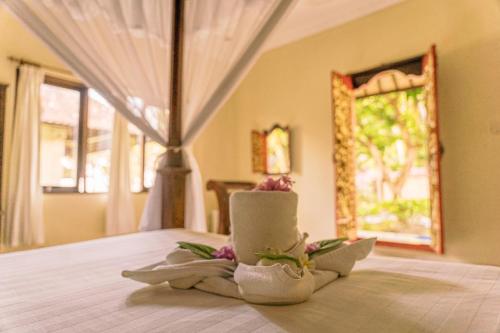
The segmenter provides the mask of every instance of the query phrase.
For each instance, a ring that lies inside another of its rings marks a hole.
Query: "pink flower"
[[[212,255],[215,259],[222,259],[235,260],[236,257],[233,249],[232,246],[228,245],[221,247],[220,249],[213,252]]]
[[[307,244],[305,249],[305,253],[309,254],[310,253],[315,251],[319,249],[320,247],[318,243],[309,243],[311,244]]]
[[[269,177],[264,181],[258,184],[254,189],[254,191],[278,191],[289,192],[293,189],[292,188],[294,182],[292,181],[291,177],[287,176],[282,176],[277,179],[273,179],[272,177]]]

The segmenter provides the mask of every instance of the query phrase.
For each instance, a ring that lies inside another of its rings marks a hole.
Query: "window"
[[[377,244],[443,253],[443,227],[441,209],[440,168],[441,149],[439,141],[438,117],[435,72],[436,57],[434,46],[425,55],[362,72],[349,75],[332,72],[332,95],[333,99],[335,188],[337,233],[342,237],[356,238],[377,237]]]
[[[375,237],[387,241],[431,245],[431,229],[429,175],[428,131],[426,126],[427,112],[424,93],[421,87],[406,90],[357,98],[355,102],[355,116],[357,121],[355,127],[355,155],[358,235],[363,238]]]
[[[79,167],[80,133],[81,111],[82,91],[79,86],[65,82],[57,82],[54,80],[48,80],[41,88],[42,111],[41,114],[41,139],[40,152],[42,157],[40,162],[41,182],[42,186],[50,191],[76,191],[79,177]]]
[[[148,187],[144,185],[144,173],[148,171],[142,172],[144,168],[144,137],[140,131],[133,125],[129,123],[130,143],[130,160],[131,182],[132,192],[139,192],[143,190],[143,186]]]
[[[107,101],[94,90],[73,82],[47,77],[41,88],[42,111],[41,116],[41,130],[40,161],[41,183],[45,192],[70,192],[103,193],[108,191],[111,159],[112,136],[114,117],[114,109]],[[141,192],[152,186],[157,168],[157,162],[160,155],[164,153],[165,148],[146,137],[134,126],[129,124],[130,140],[130,156],[131,190],[135,192]]]
[[[97,192],[106,192],[109,187],[109,178],[111,159],[112,136],[114,119],[114,110],[112,106],[94,90],[90,89],[88,93],[88,107],[87,124],[85,170],[85,191],[94,193]]]
[[[148,138],[145,139],[144,162],[144,187],[148,188],[152,187],[154,180],[156,171],[158,167],[158,162],[159,156],[165,152],[165,148],[156,142]]]

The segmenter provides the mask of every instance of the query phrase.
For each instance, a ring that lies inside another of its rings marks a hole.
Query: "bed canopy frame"
[[[167,1],[93,1],[77,0],[70,2],[61,1],[3,0],[3,4],[37,36],[77,75],[89,86],[95,89],[125,118],[153,140],[166,147],[165,157],[160,161],[155,184],[149,192],[141,222],[141,230],[152,230],[160,228],[188,228],[201,231],[206,230],[201,175],[191,148],[193,141],[207,122],[226,100],[256,60],[268,38],[285,16],[289,14],[297,1],[291,0],[226,1],[222,0],[206,1],[173,0]]]
[[[169,126],[168,137],[168,147],[180,147],[182,143],[181,131],[182,125],[182,115],[181,111],[183,59],[184,37],[184,0],[174,0],[173,9],[172,50],[171,60],[170,107],[168,126]],[[184,166],[182,153],[180,149],[167,148],[166,167],[160,170],[163,178],[163,191],[162,228],[185,228],[185,207],[186,175],[191,171]]]
[[[163,178],[163,185],[162,228],[185,228],[185,212],[186,204],[185,200],[186,190],[186,176],[192,171],[185,166],[181,149],[177,148],[182,146],[182,108],[183,84],[182,80],[183,66],[184,42],[185,0],[173,0],[172,48],[171,58],[170,97],[170,110],[168,124],[169,127],[168,136],[166,162],[166,166],[159,171]],[[287,7],[291,8],[293,2],[289,1],[283,1],[283,3],[289,2]]]

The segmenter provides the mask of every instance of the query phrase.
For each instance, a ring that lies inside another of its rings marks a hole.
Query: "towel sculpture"
[[[307,233],[302,234],[298,231],[296,218],[298,199],[297,193],[291,191],[292,182],[288,176],[275,180],[269,178],[253,191],[235,192],[230,197],[231,244],[217,250],[207,245],[183,242],[177,242],[180,246],[167,255],[166,260],[137,270],[123,271],[122,276],[152,285],[168,282],[172,288],[186,289],[193,288],[224,296],[242,299],[250,303],[265,304],[293,304],[306,301],[315,291],[340,277],[347,276],[351,271],[356,261],[363,259],[370,253],[375,242],[374,238],[361,240],[347,245],[344,238],[320,241],[306,245]]]

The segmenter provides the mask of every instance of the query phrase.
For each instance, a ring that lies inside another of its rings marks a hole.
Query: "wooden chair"
[[[209,180],[206,186],[207,190],[213,190],[216,195],[218,203],[219,213],[218,234],[230,234],[230,225],[229,202],[229,198],[231,191],[240,190],[249,190],[253,189],[257,184],[253,182],[231,181],[225,181]]]

